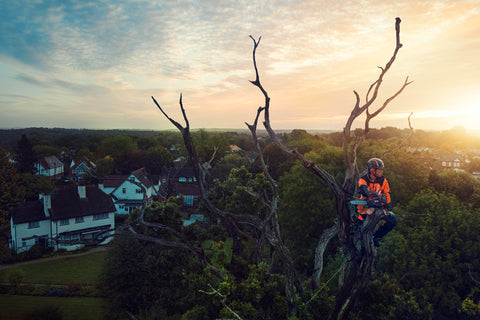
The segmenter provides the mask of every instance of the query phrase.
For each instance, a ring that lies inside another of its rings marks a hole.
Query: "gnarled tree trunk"
[[[241,228],[242,224],[254,228],[266,239],[278,255],[283,264],[283,271],[286,277],[286,293],[289,306],[289,316],[294,316],[297,308],[296,295],[297,293],[305,303],[307,302],[302,285],[298,279],[291,254],[284,244],[279,231],[277,216],[278,193],[276,183],[270,175],[265,165],[256,135],[257,126],[260,114],[264,114],[263,124],[273,141],[284,151],[292,155],[306,168],[325,182],[331,189],[335,197],[335,206],[338,218],[337,224],[326,230],[320,237],[315,256],[315,273],[312,278],[317,287],[323,266],[323,255],[326,245],[334,235],[338,234],[342,251],[348,264],[345,277],[338,293],[333,307],[329,315],[329,319],[346,319],[370,280],[372,268],[375,261],[376,251],[372,239],[372,233],[375,226],[384,214],[382,210],[378,210],[366,219],[362,226],[360,235],[355,235],[352,229],[352,220],[349,202],[355,190],[359,174],[356,162],[356,150],[366,138],[369,128],[370,120],[376,116],[411,83],[407,78],[401,88],[372,113],[369,109],[376,100],[383,78],[395,60],[398,52],[402,45],[400,41],[400,18],[395,21],[396,41],[394,53],[378,77],[371,85],[365,97],[365,103],[361,105],[359,94],[354,91],[356,102],[343,131],[343,149],[345,169],[345,179],[341,186],[325,169],[310,161],[298,152],[285,146],[270,125],[270,99],[267,92],[261,84],[256,62],[256,50],[260,42],[251,37],[254,43],[253,54],[253,61],[256,77],[251,83],[259,89],[265,98],[265,105],[259,108],[253,124],[248,126],[256,144],[263,170],[273,189],[273,194],[268,199],[263,195],[257,195],[269,210],[264,219],[248,214],[239,215],[219,210],[209,200],[206,193],[205,173],[198,160],[190,131],[189,123],[180,97],[180,107],[187,126],[184,127],[169,117],[153,97],[153,101],[169,121],[176,126],[183,136],[185,145],[192,162],[201,192],[208,209],[220,219],[234,240],[243,237],[256,241]],[[351,130],[353,122],[362,114],[366,114],[365,126],[362,135],[353,136]],[[314,310],[310,310],[314,317],[318,318]],[[354,242],[359,238],[359,243]]]

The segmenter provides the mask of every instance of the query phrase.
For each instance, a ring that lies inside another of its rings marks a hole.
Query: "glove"
[[[387,200],[387,196],[384,194],[382,194],[381,199],[382,204],[386,204]]]
[[[374,207],[378,208],[382,206],[381,200],[379,196],[376,192],[372,192],[367,195],[367,206],[370,207]]]

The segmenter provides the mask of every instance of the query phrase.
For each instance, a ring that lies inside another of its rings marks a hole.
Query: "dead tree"
[[[370,108],[376,101],[385,75],[390,69],[402,45],[400,41],[400,18],[396,18],[395,26],[396,36],[396,45],[392,56],[384,67],[379,67],[381,71],[379,76],[370,86],[363,104],[358,93],[354,91],[356,102],[343,130],[343,152],[346,171],[343,185],[338,184],[332,175],[323,168],[305,158],[301,153],[286,146],[276,134],[270,124],[270,99],[267,92],[261,84],[256,63],[256,50],[260,42],[251,37],[254,43],[253,60],[256,76],[252,84],[259,88],[265,98],[264,113],[264,125],[270,136],[282,150],[292,155],[307,169],[326,183],[331,189],[335,197],[335,207],[338,217],[338,235],[342,250],[348,263],[347,274],[338,294],[328,319],[345,319],[369,282],[373,265],[375,260],[376,250],[372,241],[373,229],[383,215],[382,211],[378,210],[365,221],[361,239],[361,249],[357,246],[352,228],[352,222],[349,202],[356,187],[359,175],[356,156],[358,148],[366,138],[370,128],[370,121],[384,110],[390,102],[396,98],[410,83],[407,77],[400,89],[394,94],[383,102],[379,108],[372,112]],[[319,278],[321,270],[322,256],[327,243],[337,231],[335,226],[325,231],[320,240],[316,254],[316,267],[317,273],[314,278]],[[362,113],[366,115],[363,133],[355,135],[351,132],[353,123]]]
[[[327,244],[334,235],[338,234],[342,251],[348,264],[344,281],[336,297],[335,303],[328,317],[332,319],[345,319],[369,282],[376,253],[372,240],[372,234],[375,226],[382,217],[384,211],[378,210],[364,221],[360,238],[361,246],[356,243],[354,233],[351,226],[351,215],[349,202],[359,176],[359,172],[356,162],[356,153],[358,148],[366,138],[371,120],[384,110],[390,102],[398,96],[410,83],[407,78],[401,88],[372,113],[370,108],[377,98],[383,79],[395,60],[398,52],[402,45],[400,41],[400,21],[398,17],[395,24],[396,36],[396,45],[393,55],[384,68],[380,67],[381,71],[379,76],[371,85],[362,104],[359,94],[355,91],[356,102],[343,131],[343,152],[346,171],[344,181],[341,185],[323,168],[305,158],[301,153],[286,146],[270,126],[270,98],[261,83],[256,62],[256,50],[260,42],[251,37],[254,43],[253,54],[253,62],[256,79],[250,82],[259,89],[265,98],[264,106],[259,107],[253,125],[247,124],[255,141],[264,173],[270,183],[272,190],[270,196],[256,195],[268,208],[268,212],[262,220],[259,216],[248,214],[234,214],[219,209],[208,199],[204,168],[200,165],[191,134],[189,122],[180,96],[179,103],[185,123],[185,127],[168,116],[153,96],[153,101],[163,114],[182,134],[187,151],[194,169],[204,202],[209,210],[218,217],[234,240],[242,237],[260,243],[241,228],[245,225],[255,228],[279,256],[283,264],[283,270],[286,277],[286,293],[289,306],[289,316],[295,315],[297,293],[306,304],[306,298],[295,270],[290,252],[283,243],[280,235],[277,217],[278,195],[276,183],[269,174],[262,157],[256,133],[258,122],[262,112],[264,116],[263,124],[272,140],[284,151],[292,155],[306,168],[326,183],[331,189],[335,197],[335,207],[338,215],[337,224],[326,230],[320,238],[316,252],[314,281],[320,277],[323,264],[323,255]],[[362,114],[366,114],[363,133],[354,136],[351,129],[353,122]],[[315,310],[310,310],[316,319]]]
[[[263,203],[268,210],[263,219],[257,215],[251,214],[235,214],[221,210],[214,205],[209,199],[207,195],[207,183],[205,177],[205,171],[202,165],[200,165],[191,134],[189,122],[182,101],[182,96],[180,96],[179,103],[185,123],[185,127],[167,115],[153,96],[152,99],[156,105],[163,114],[182,134],[186,148],[201,190],[202,198],[209,211],[215,215],[222,222],[230,236],[234,239],[234,244],[243,238],[253,242],[257,244],[258,252],[260,252],[261,240],[253,237],[241,227],[254,228],[262,236],[258,237],[266,240],[278,255],[284,266],[284,273],[286,277],[286,294],[289,307],[289,316],[295,315],[297,303],[296,298],[296,292],[306,302],[307,300],[300,281],[297,276],[294,266],[294,262],[290,252],[281,239],[277,217],[278,197],[279,199],[276,183],[269,174],[262,156],[256,133],[258,119],[263,110],[259,108],[258,112],[253,124],[248,126],[257,147],[263,170],[271,186],[271,192],[265,192],[253,195]]]

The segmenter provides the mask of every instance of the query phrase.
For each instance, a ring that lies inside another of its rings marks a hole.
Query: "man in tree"
[[[367,161],[367,173],[359,179],[358,185],[361,199],[367,201],[367,206],[361,205],[357,206],[357,211],[359,214],[357,218],[359,224],[361,225],[365,219],[365,215],[370,215],[378,208],[382,208],[385,213],[385,217],[382,218],[382,224],[373,235],[373,243],[378,247],[381,239],[396,226],[396,218],[392,211],[390,188],[387,179],[383,176],[384,164],[382,160],[378,158],[373,158]]]

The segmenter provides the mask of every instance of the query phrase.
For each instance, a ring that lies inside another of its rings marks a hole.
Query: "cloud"
[[[231,123],[245,116],[241,109],[252,104],[255,110],[259,93],[247,82],[253,78],[251,35],[262,40],[257,52],[257,61],[262,79],[275,103],[278,119],[285,124],[310,120],[333,122],[349,113],[352,91],[362,84],[367,86],[378,74],[377,66],[388,61],[394,48],[393,26],[396,15],[402,16],[402,41],[406,43],[390,77],[411,75],[422,91],[409,106],[432,109],[433,97],[427,86],[440,85],[441,73],[453,74],[455,67],[464,70],[461,79],[476,79],[478,74],[473,73],[477,43],[478,24],[472,22],[479,14],[478,4],[467,1],[401,1],[367,0],[360,1],[304,0],[247,1],[195,0],[41,1],[2,1],[0,8],[0,54],[2,109],[11,98],[4,94],[30,95],[46,113],[54,106],[70,121],[78,114],[112,117],[109,126],[124,125],[135,118],[151,121],[149,111],[151,95],[158,95],[158,100],[167,105],[177,106],[179,93],[183,92],[195,113],[204,123],[215,125],[206,115],[212,112],[216,122]],[[328,119],[316,118],[315,112],[322,112]],[[7,59],[15,61],[5,73]],[[460,47],[463,58],[457,56]],[[222,119],[231,116],[238,119]],[[469,28],[462,29],[469,22]]]

